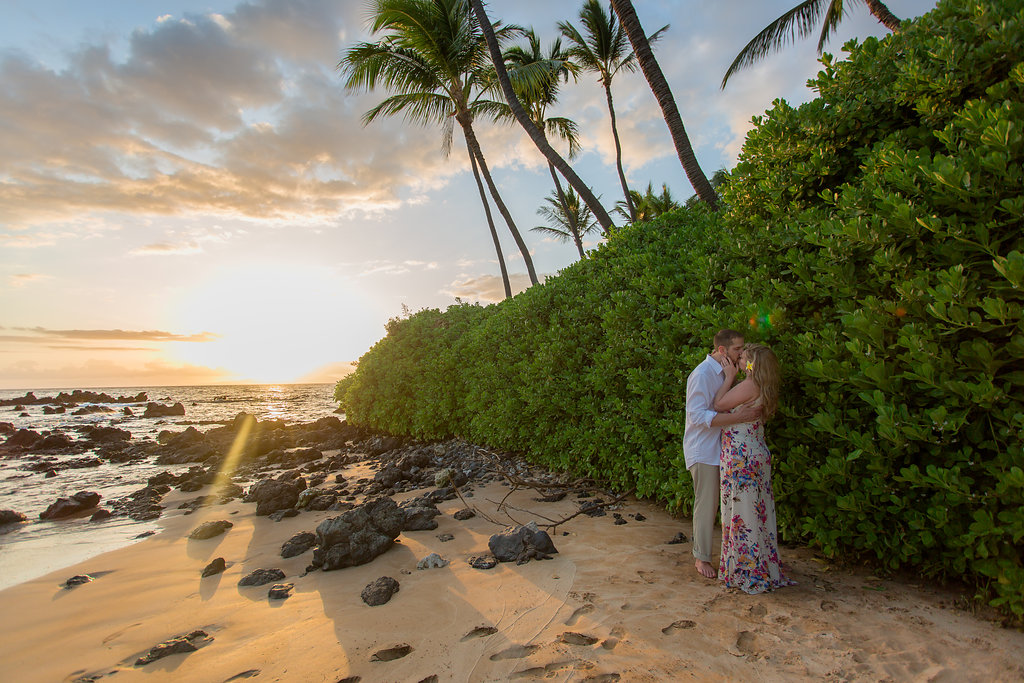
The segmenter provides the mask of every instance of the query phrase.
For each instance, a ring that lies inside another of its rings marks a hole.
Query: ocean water
[[[10,509],[27,515],[29,522],[0,528],[0,590],[137,541],[140,534],[159,529],[156,521],[140,522],[120,516],[92,523],[86,518],[45,522],[38,517],[55,500],[87,489],[101,494],[104,501],[123,497],[145,485],[149,477],[166,470],[177,473],[188,469],[189,465],[171,466],[146,462],[126,464],[104,463],[98,467],[61,470],[53,479],[25,468],[32,463],[30,451],[21,457],[9,456],[0,460],[0,509]],[[191,425],[203,432],[232,420],[240,411],[251,414],[261,421],[275,419],[291,424],[309,422],[335,413],[332,384],[261,385],[154,387],[76,387],[64,389],[32,390],[37,398],[52,397],[63,391],[70,393],[75,389],[105,393],[115,398],[146,393],[148,401],[167,405],[180,402],[186,407],[184,417],[144,418],[145,402],[100,404],[115,412],[73,416],[73,408],[62,414],[45,415],[43,405],[25,405],[24,412],[11,406],[0,406],[0,421],[36,431],[62,431],[75,440],[79,434],[73,427],[84,425],[114,426],[131,432],[133,441],[153,439],[163,430],[181,431]],[[2,390],[0,400],[24,397],[26,390]],[[79,459],[94,454],[89,451],[57,458]],[[132,408],[133,416],[124,415],[124,407]],[[95,405],[83,402],[80,407]]]

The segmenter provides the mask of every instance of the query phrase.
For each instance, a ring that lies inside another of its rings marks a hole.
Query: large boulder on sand
[[[274,512],[294,507],[298,501],[300,493],[306,488],[305,481],[300,478],[292,481],[283,481],[275,479],[265,479],[253,485],[244,499],[245,502],[257,502],[256,514],[262,516],[269,515]]]
[[[489,549],[495,558],[502,562],[514,561],[521,563],[534,558],[542,558],[547,555],[558,552],[546,531],[540,531],[535,521],[528,524],[506,529],[503,533],[491,535],[488,544]]]
[[[312,566],[329,570],[365,564],[389,549],[402,530],[405,523],[405,514],[392,499],[380,496],[338,516],[324,521],[316,529],[318,545],[314,552]]]
[[[93,492],[81,491],[68,498],[59,498],[44,511],[40,515],[40,519],[57,519],[70,516],[79,512],[91,509],[97,506],[101,498],[100,494]]]
[[[17,512],[13,510],[0,510],[0,525],[4,525],[26,521],[27,517],[22,513]]]

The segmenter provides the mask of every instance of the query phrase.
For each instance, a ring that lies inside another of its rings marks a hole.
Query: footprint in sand
[[[492,635],[498,631],[498,629],[492,626],[478,626],[471,630],[471,631],[461,638],[461,642],[473,639]]]
[[[524,658],[530,655],[538,649],[539,645],[513,645],[508,648],[492,655],[488,658],[492,661],[497,661],[509,659],[517,659]]]
[[[656,577],[656,572],[652,571],[638,570],[636,572],[643,581],[648,584],[652,584],[656,582],[655,575]]]
[[[838,607],[836,603],[832,601],[828,600],[822,600],[820,604],[820,609],[823,611],[835,611]]]
[[[370,660],[371,662],[386,661],[392,661],[406,656],[412,652],[413,648],[407,644],[401,644],[396,646],[378,651],[373,654]]]
[[[620,674],[616,673],[607,673],[603,674],[599,674],[582,680],[597,683],[612,683],[620,680],[621,678]]]
[[[139,622],[131,625],[127,627],[121,629],[103,638],[102,643],[106,644],[122,635],[130,629],[141,625],[143,623]]]
[[[749,614],[753,617],[758,618],[766,616],[767,612],[767,608],[762,604],[754,604],[749,610]]]
[[[254,677],[260,675],[261,671],[260,669],[251,669],[237,674],[225,680],[224,683],[230,683],[231,681],[235,681]]]
[[[579,618],[594,611],[595,608],[593,604],[588,603],[576,608],[570,616],[564,623],[567,626],[571,626],[575,625]]]
[[[519,671],[513,672],[510,677],[511,679],[534,678],[547,678],[551,677],[550,675],[573,667],[573,662],[569,661],[561,661],[559,662],[552,662],[543,666],[533,667]]]
[[[564,632],[559,637],[560,641],[567,644],[581,646],[589,646],[595,644],[598,640],[598,638],[588,635],[575,632]]]
[[[758,646],[758,640],[755,633],[748,631],[742,631],[737,634],[737,638],[734,647],[729,650],[730,654],[740,657],[748,655],[755,655],[760,654],[760,650]]]
[[[695,621],[689,620],[679,620],[661,629],[662,633],[666,635],[671,635],[682,630],[692,629],[697,625]]]

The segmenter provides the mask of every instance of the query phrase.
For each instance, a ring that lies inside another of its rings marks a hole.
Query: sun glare
[[[208,331],[217,335],[217,339],[207,343],[173,344],[175,359],[191,364],[227,370],[244,380],[266,383],[292,382],[330,363],[347,360],[340,350],[355,321],[370,318],[369,311],[355,292],[346,291],[344,282],[326,269],[265,264],[224,268],[215,276],[198,282],[182,293],[175,316],[184,329]]]

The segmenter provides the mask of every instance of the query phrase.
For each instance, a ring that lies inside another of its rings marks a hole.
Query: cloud
[[[187,335],[178,334],[162,331],[139,331],[115,329],[72,330],[56,330],[39,327],[29,328],[20,327],[11,329],[30,333],[30,335],[12,335],[0,336],[0,341],[36,343],[47,343],[54,339],[97,340],[116,341],[120,340],[158,342],[210,342],[217,339],[219,335],[209,332]]]
[[[30,283],[50,279],[54,276],[38,273],[20,273],[11,275],[9,279],[10,286],[16,288],[20,288]]]
[[[468,301],[478,301],[492,303],[499,302],[505,298],[504,286],[500,276],[488,275],[480,275],[454,281],[440,293]],[[530,280],[528,274],[510,274],[509,278],[513,295],[520,293],[530,286]]]
[[[152,361],[137,365],[132,365],[97,359],[91,359],[79,364],[56,365],[31,361],[21,361],[0,367],[0,388],[18,389],[67,388],[94,388],[212,384],[245,380],[224,369],[184,364],[173,364],[162,361]]]
[[[354,372],[356,365],[354,362],[339,362],[326,365],[308,373],[297,379],[294,383],[333,383]]]
[[[397,262],[385,260],[376,260],[361,264],[363,269],[358,273],[357,277],[363,277],[378,274],[395,275],[404,274],[415,271],[431,270],[435,270],[439,268],[438,262],[429,262],[414,260],[406,260],[401,262]]]
[[[13,51],[0,56],[0,179],[0,226],[13,230],[37,229],[27,236],[0,236],[4,243],[25,246],[51,244],[37,228],[99,213],[147,215],[216,215],[293,223],[390,210],[442,185],[463,167],[440,154],[440,132],[411,130],[402,120],[383,120],[364,129],[359,117],[386,94],[346,92],[333,68],[347,23],[356,21],[348,3],[307,0],[239,4],[234,13],[163,20],[131,34],[125,56],[119,62],[105,45],[82,46],[70,56],[67,68],[59,71]]]
[[[195,240],[181,243],[161,242],[149,244],[130,251],[129,255],[135,256],[154,255],[184,255],[197,253],[202,251],[200,246]]]

